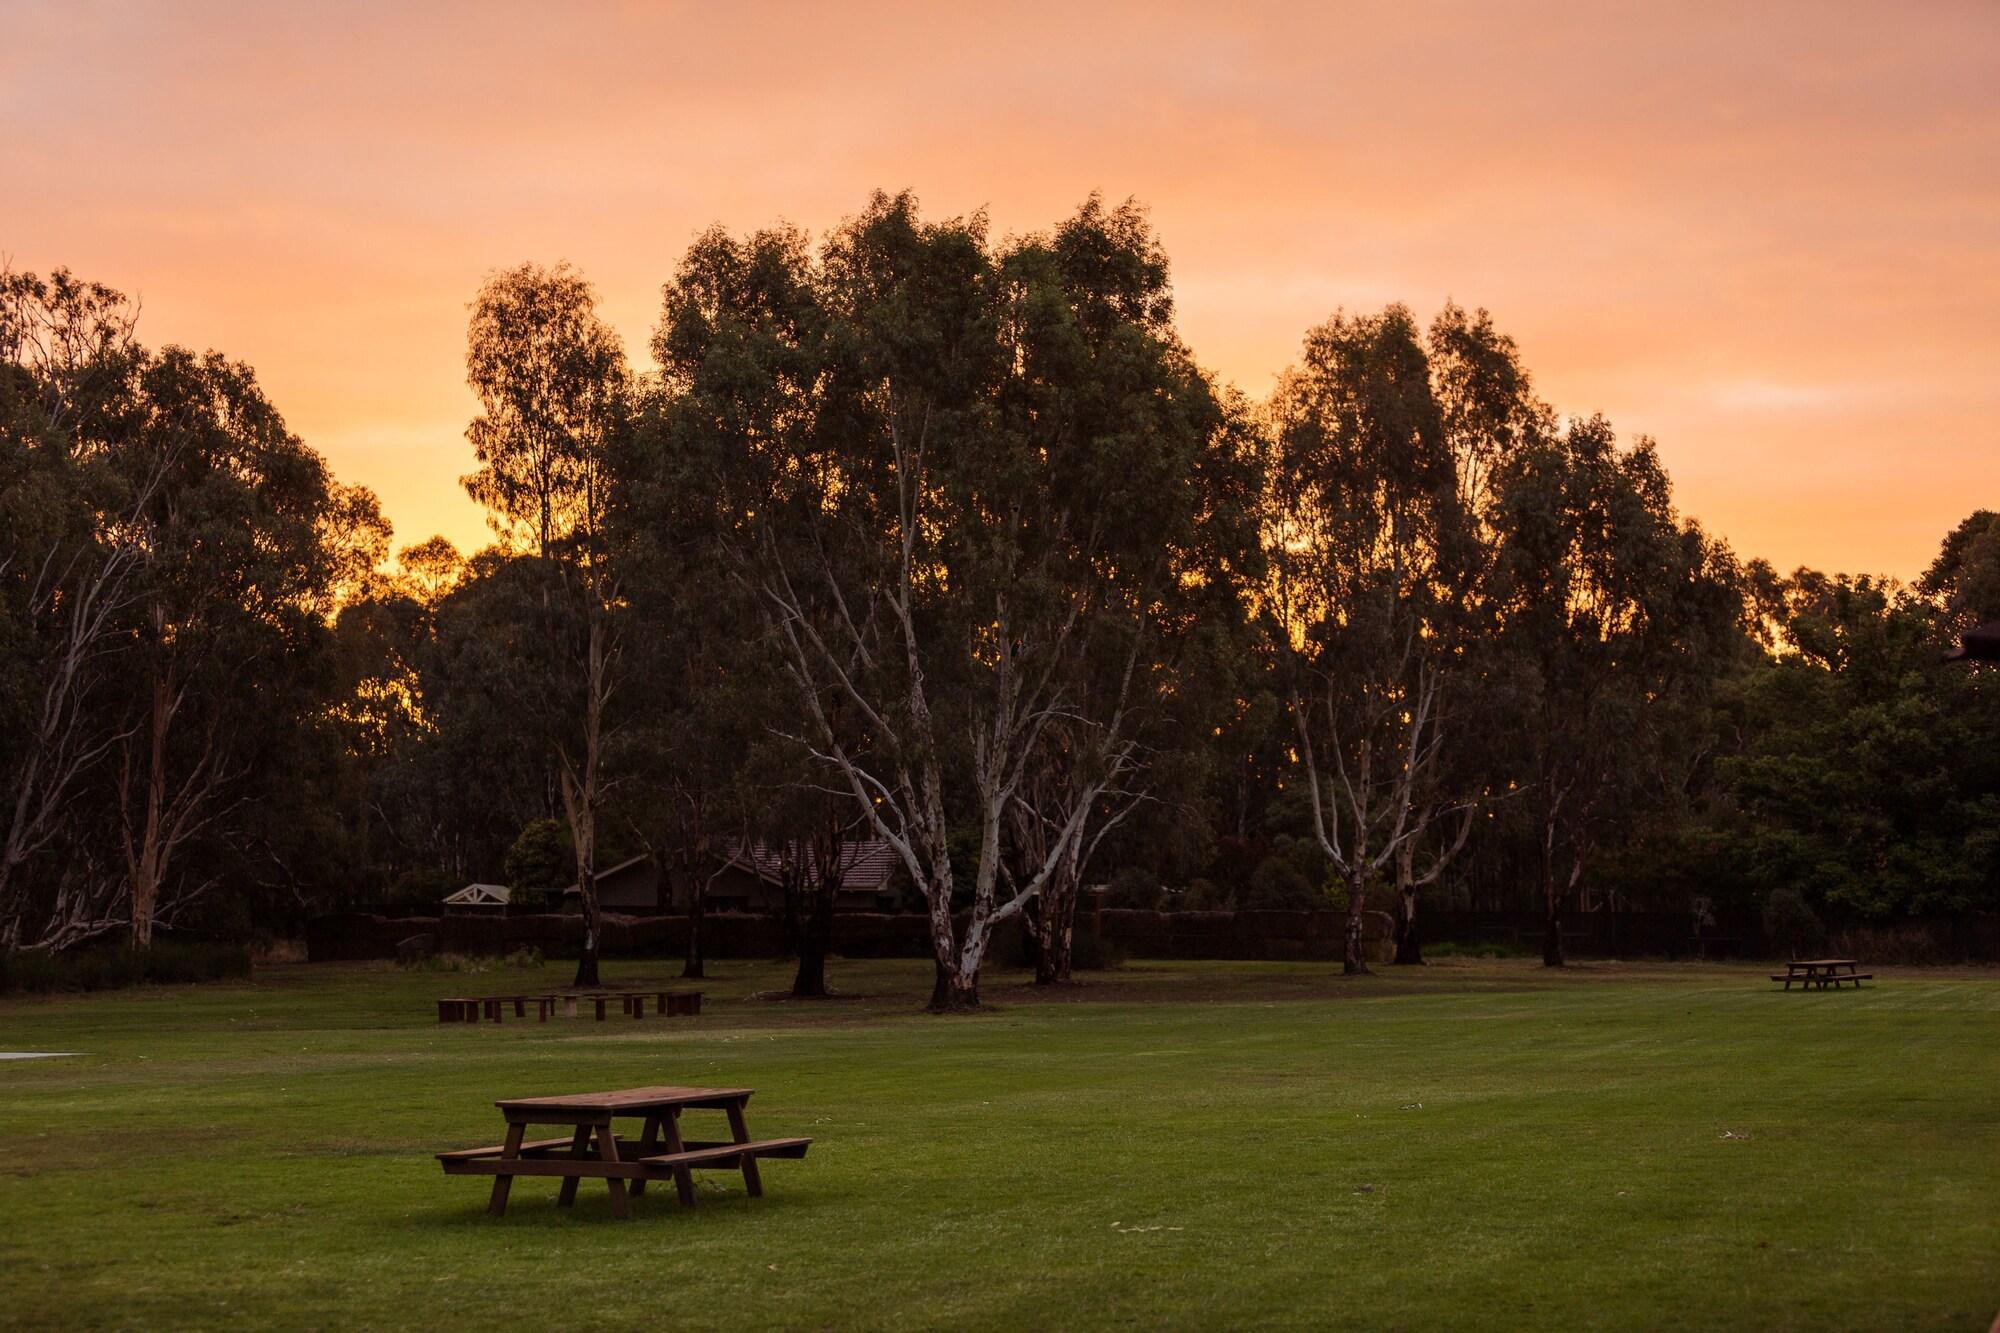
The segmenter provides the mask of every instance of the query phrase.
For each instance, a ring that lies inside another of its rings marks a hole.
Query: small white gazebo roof
[[[478,883],[473,883],[445,897],[442,902],[448,906],[507,906],[511,899],[511,890],[508,886]]]

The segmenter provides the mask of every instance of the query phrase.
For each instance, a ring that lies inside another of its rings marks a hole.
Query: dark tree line
[[[328,905],[434,899],[471,878],[580,889],[586,943],[579,978],[596,975],[597,877],[612,861],[648,853],[694,912],[686,970],[700,975],[703,890],[725,844],[755,838],[781,850],[800,994],[822,994],[846,843],[882,839],[931,931],[938,1007],[972,1006],[998,931],[1019,917],[1038,981],[1065,981],[1083,888],[1110,880],[1115,901],[1345,910],[1348,970],[1362,971],[1365,913],[1391,914],[1401,963],[1421,960],[1423,904],[1540,909],[1553,966],[1571,914],[1600,907],[1756,906],[1782,894],[1850,920],[2000,907],[2000,699],[1991,676],[1938,661],[1954,633],[2000,614],[2000,517],[1973,514],[1915,586],[1746,564],[1676,509],[1656,450],[1541,402],[1513,344],[1482,311],[1339,313],[1314,331],[1266,404],[1218,385],[1175,333],[1167,260],[1139,208],[1089,202],[1050,232],[996,241],[981,217],[927,221],[909,196],[881,197],[816,244],[790,228],[698,237],[666,284],[648,372],[633,371],[580,274],[529,265],[492,276],[473,301],[467,373],[480,402],[467,489],[492,515],[495,545],[467,559],[437,538],[385,559],[389,535],[367,493],[337,485],[236,364],[137,344],[127,304],[71,277],[8,276],[0,315],[6,841],[0,858],[0,936],[9,948],[58,948],[115,928],[143,946],[159,924],[277,931]]]

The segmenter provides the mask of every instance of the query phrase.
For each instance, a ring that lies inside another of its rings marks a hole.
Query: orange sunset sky
[[[1049,226],[1091,191],[1144,200],[1172,257],[1182,333],[1218,376],[1261,398],[1312,322],[1399,299],[1427,317],[1447,298],[1487,307],[1517,339],[1544,395],[1565,413],[1606,412],[1624,433],[1657,437],[1682,505],[1748,557],[1913,578],[1949,527],[2000,491],[2000,3],[1808,4],[651,5],[119,4],[0,2],[0,255],[31,271],[63,265],[144,298],[146,340],[212,346],[251,363],[287,419],[340,474],[377,490],[403,544],[440,531],[470,549],[486,529],[456,480],[473,465],[462,432],[475,407],[462,379],[466,304],[486,271],[526,259],[579,264],[642,367],[662,282],[699,228],[790,221],[820,232],[863,204],[871,188],[913,187],[933,216],[987,208],[999,233]]]

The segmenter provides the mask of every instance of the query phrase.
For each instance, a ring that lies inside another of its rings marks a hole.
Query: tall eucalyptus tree
[[[544,644],[539,665],[542,722],[554,757],[561,809],[570,827],[585,926],[576,984],[596,984],[601,925],[596,878],[599,815],[606,796],[606,757],[615,723],[610,710],[618,678],[620,593],[606,526],[610,451],[629,420],[629,380],[620,341],[596,313],[594,292],[586,280],[565,264],[549,269],[527,264],[490,276],[473,303],[468,339],[468,380],[482,408],[466,432],[481,466],[462,480],[469,493],[488,508],[493,527],[505,542],[529,546],[543,571]]]
[[[1366,895],[1424,828],[1418,798],[1432,780],[1440,750],[1446,660],[1437,650],[1452,614],[1451,561],[1468,540],[1453,451],[1420,333],[1407,309],[1395,305],[1377,316],[1338,316],[1308,333],[1300,365],[1285,374],[1271,404],[1275,441],[1270,528],[1270,603],[1290,646],[1282,670],[1308,789],[1314,838],[1347,889],[1344,970],[1367,972],[1362,945]]]
[[[1734,659],[1744,613],[1736,564],[1728,549],[1674,514],[1666,474],[1650,440],[1620,450],[1608,421],[1594,416],[1515,453],[1498,476],[1499,569],[1507,643],[1527,673],[1529,696],[1514,741],[1525,767],[1523,798],[1536,842],[1545,925],[1544,962],[1564,965],[1564,917],[1594,853],[1635,801],[1643,801],[1662,746],[1673,745],[1677,704],[1701,696]]]
[[[1226,594],[1236,570],[1197,562],[1227,543],[1204,534],[1230,490],[1206,485],[1200,470],[1239,443],[1216,396],[1170,333],[1164,263],[1136,211],[1088,205],[1059,232],[995,250],[981,218],[925,223],[909,196],[879,197],[813,254],[795,232],[703,237],[670,287],[658,349],[667,386],[706,427],[730,502],[722,537],[758,604],[796,702],[798,739],[895,853],[928,906],[938,1009],[972,1006],[994,926],[1024,909],[1060,873],[1100,803],[1144,759],[1133,719],[1155,706],[1157,626],[1181,634],[1194,618],[1177,598]],[[1036,861],[1003,878],[1006,826],[1060,728],[1085,747],[1082,786]],[[950,855],[959,828],[973,846],[966,886]],[[1111,686],[1092,707],[1085,678],[1109,668]]]

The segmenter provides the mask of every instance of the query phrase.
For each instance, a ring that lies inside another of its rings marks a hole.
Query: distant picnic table
[[[494,1023],[501,1023],[505,1010],[511,1006],[516,1017],[525,1018],[528,1003],[536,1004],[538,1021],[546,1021],[560,1004],[566,1017],[577,1017],[580,1001],[593,1004],[597,1021],[605,1021],[609,1001],[617,1000],[625,1017],[643,1018],[647,996],[656,998],[656,1011],[660,1016],[697,1015],[701,1012],[702,992],[661,989],[630,989],[626,990],[578,990],[547,993],[512,993],[495,995],[447,997],[438,999],[438,1022],[478,1022],[482,1017]]]
[[[1858,959],[1815,959],[1811,960],[1793,960],[1787,963],[1787,973],[1771,975],[1773,981],[1784,982],[1784,990],[1790,990],[1794,982],[1799,983],[1802,989],[1837,989],[1845,983],[1851,983],[1858,989],[1862,981],[1874,979],[1872,975],[1858,973]]]
[[[503,1145],[439,1153],[438,1158],[446,1175],[494,1175],[488,1212],[503,1216],[514,1176],[547,1176],[561,1178],[558,1206],[572,1206],[580,1178],[606,1179],[615,1218],[628,1218],[627,1181],[632,1195],[642,1194],[648,1181],[672,1179],[681,1205],[695,1205],[692,1169],[735,1169],[741,1172],[749,1196],[762,1196],[759,1158],[803,1158],[812,1140],[805,1137],[751,1140],[744,1111],[753,1089],[652,1086],[604,1092],[508,1099],[496,1102],[507,1124]],[[726,1114],[732,1137],[727,1141],[687,1141],[681,1136],[680,1117],[686,1110],[719,1110]],[[527,1142],[525,1132],[529,1125],[572,1126],[569,1136]],[[638,1139],[616,1135],[612,1126],[617,1118],[639,1119],[643,1125]]]

